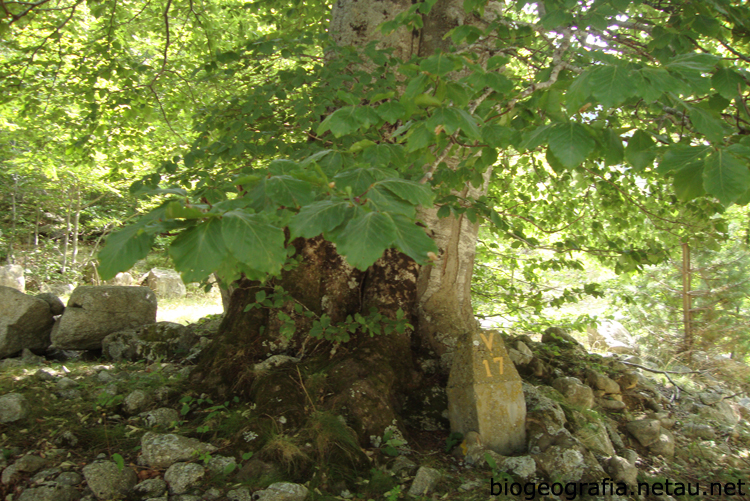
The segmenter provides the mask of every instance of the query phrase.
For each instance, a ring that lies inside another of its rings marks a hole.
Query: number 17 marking
[[[496,357],[492,360],[499,365],[499,374],[502,375],[503,373],[503,358],[501,357]],[[492,375],[489,364],[488,360],[483,360],[483,363],[485,367],[487,373],[487,377],[492,377]]]

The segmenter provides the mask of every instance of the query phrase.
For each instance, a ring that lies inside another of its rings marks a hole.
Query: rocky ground
[[[213,399],[208,390],[189,385],[191,362],[217,329],[217,318],[181,330],[167,326],[110,337],[103,352],[66,360],[39,357],[28,352],[0,363],[0,493],[6,501],[88,501],[118,499],[164,501],[230,500],[435,499],[460,500],[511,499],[668,499],[689,499],[690,487],[706,491],[693,499],[730,499],[749,492],[750,452],[750,401],[747,397],[750,370],[742,364],[700,356],[692,366],[662,367],[646,356],[590,354],[573,339],[564,335],[505,337],[509,353],[524,380],[527,415],[528,454],[505,458],[485,449],[476,433],[459,438],[438,427],[444,407],[439,388],[435,390],[436,416],[429,431],[393,427],[364,448],[353,441],[343,418],[310,409],[308,421],[299,429],[286,422],[283,412],[273,415],[257,413],[254,402]],[[312,393],[316,375],[300,375],[300,383]],[[289,359],[277,358],[281,365],[266,364],[257,370],[281,370]],[[689,487],[684,496],[675,488],[680,485]],[[616,486],[627,486],[628,493],[618,492]]]

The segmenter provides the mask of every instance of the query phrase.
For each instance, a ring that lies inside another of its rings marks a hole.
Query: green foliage
[[[581,269],[574,252],[586,252],[617,273],[630,273],[667,260],[676,243],[692,239],[711,246],[727,235],[717,225],[728,205],[750,203],[748,77],[750,10],[743,2],[626,2],[510,3],[481,23],[466,22],[447,32],[421,35],[445,41],[441,51],[399,60],[388,46],[336,47],[327,33],[330,10],[324,2],[261,2],[248,9],[226,0],[196,10],[191,3],[160,0],[144,5],[75,4],[50,10],[37,3],[20,12],[20,3],[0,15],[0,35],[7,41],[0,55],[0,77],[8,84],[0,105],[0,158],[13,158],[13,170],[28,175],[39,167],[51,181],[62,163],[85,182],[132,183],[130,195],[142,197],[116,220],[147,211],[147,215],[111,235],[99,256],[102,279],[129,268],[155,244],[163,241],[185,281],[199,281],[214,271],[227,283],[242,275],[263,281],[290,266],[289,238],[324,236],[357,268],[365,270],[391,246],[424,265],[438,249],[420,221],[420,210],[436,208],[440,216],[485,223],[480,263],[497,262],[480,269],[476,288],[483,308],[501,296],[513,315],[533,315],[548,305],[561,306],[602,292],[593,282],[552,292],[539,281],[546,272]],[[389,17],[380,31],[432,29],[424,21],[435,2],[421,2]],[[342,341],[352,329],[378,333],[368,317],[351,317],[342,328],[328,325],[323,317],[314,319],[317,335]],[[483,16],[486,1],[462,1],[464,11]],[[480,186],[489,178],[488,194],[467,196],[466,186]],[[295,319],[290,312],[277,313],[289,336]]]
[[[113,455],[112,453],[112,459],[116,464],[119,472],[123,470],[125,466],[125,462],[123,457],[119,454],[118,453],[114,453]]]

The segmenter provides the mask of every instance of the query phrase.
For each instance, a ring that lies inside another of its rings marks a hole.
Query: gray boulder
[[[607,351],[618,354],[637,354],[639,351],[636,340],[620,322],[611,321],[604,321],[596,327],[590,327],[587,329],[588,343],[592,349],[597,350]]]
[[[96,286],[80,286],[74,291],[69,300],[67,308],[53,328],[51,336],[53,348],[77,350],[101,349],[103,338],[113,332],[146,324],[155,323],[157,304],[156,297],[150,289],[142,287]]]
[[[197,487],[205,475],[206,472],[204,467],[195,463],[178,462],[169,467],[164,474],[164,479],[167,483],[171,494],[185,494]]]
[[[654,419],[645,419],[628,422],[625,429],[644,446],[649,446],[655,442],[660,438],[661,425],[659,421]]]
[[[142,325],[136,328],[118,331],[108,335],[102,341],[103,355],[114,361],[121,361],[125,360],[134,361],[144,359],[151,361],[158,359],[170,358],[179,355],[186,356],[200,339],[183,325],[171,322],[160,322],[153,324]]]
[[[11,423],[23,419],[28,416],[30,408],[27,400],[23,395],[14,393],[9,393],[0,397],[0,423]]]
[[[18,265],[12,264],[10,265],[0,266],[0,286],[9,287],[21,292],[25,292],[25,281],[23,268]]]
[[[264,490],[258,491],[255,494],[256,501],[304,501],[308,495],[308,489],[303,485],[285,482],[279,482],[272,484]]]
[[[159,426],[168,426],[174,422],[179,421],[180,415],[177,410],[165,407],[161,407],[153,410],[141,413],[140,417],[144,418],[145,424],[150,427]]]
[[[65,306],[61,299],[56,295],[50,292],[46,292],[37,295],[36,297],[48,303],[51,313],[55,316],[60,315],[64,312]]]
[[[409,495],[415,497],[425,495],[432,491],[441,477],[441,473],[437,470],[429,467],[421,466],[418,470],[414,480],[409,490]]]
[[[585,409],[589,409],[593,407],[594,403],[594,395],[592,390],[589,386],[583,385],[579,379],[572,377],[561,377],[554,380],[552,386],[566,397],[566,399],[571,405]]]
[[[45,350],[50,344],[50,332],[53,326],[54,320],[49,304],[45,301],[25,294],[9,287],[0,286],[0,358],[5,358],[26,348]]]
[[[151,432],[147,432],[141,439],[141,455],[138,461],[142,464],[154,468],[167,468],[177,462],[193,460],[201,453],[209,453],[214,452],[218,449],[210,444],[200,442],[196,439],[181,436],[173,434],[160,434]]]
[[[116,273],[118,274],[114,278],[108,281],[108,285],[121,286],[131,286],[134,284],[134,280],[131,274],[127,272]]]
[[[19,497],[17,501],[74,501],[80,499],[80,494],[74,487],[67,485],[63,485],[58,483],[58,484],[47,485],[39,487],[26,489]]]
[[[158,297],[167,298],[180,298],[186,296],[186,288],[180,276],[176,271],[153,268],[149,272],[141,282],[141,285],[149,287],[155,292]]]
[[[167,483],[163,480],[159,478],[151,478],[143,481],[136,485],[133,491],[134,494],[144,499],[157,498],[163,496],[167,490]]]
[[[111,461],[104,461],[90,464],[83,468],[83,474],[88,485],[96,497],[100,500],[126,499],[137,483],[138,478],[135,472],[129,468],[120,469],[117,464]]]

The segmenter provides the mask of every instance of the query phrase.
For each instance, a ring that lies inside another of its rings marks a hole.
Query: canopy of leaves
[[[750,202],[747,87],[750,34],[750,10],[739,0],[645,2],[548,0],[542,2],[465,0],[465,23],[448,33],[452,49],[403,61],[375,44],[359,49],[332,46],[326,33],[328,5],[298,0],[245,3],[160,0],[144,4],[109,0],[85,3],[60,1],[39,4],[4,2],[2,76],[11,84],[4,109],[22,115],[67,109],[72,150],[89,159],[100,147],[116,173],[117,154],[135,155],[122,145],[147,143],[153,133],[153,150],[137,157],[146,161],[162,156],[155,171],[134,184],[131,191],[168,199],[158,209],[109,243],[117,248],[100,256],[107,276],[126,268],[143,254],[149,234],[179,234],[170,251],[179,269],[191,280],[215,271],[230,279],[242,273],[258,277],[278,272],[286,260],[284,227],[294,236],[324,235],[358,268],[368,268],[386,248],[394,246],[423,263],[436,248],[418,222],[419,207],[440,207],[440,214],[486,220],[494,232],[526,245],[528,229],[569,228],[568,237],[553,243],[555,249],[588,248],[604,253],[626,270],[664,258],[664,238],[685,239],[717,235],[710,219],[730,204]],[[419,30],[435,2],[418,2],[383,26],[384,32],[402,25]],[[492,167],[490,193],[476,200],[455,195],[469,183],[479,186]]]

